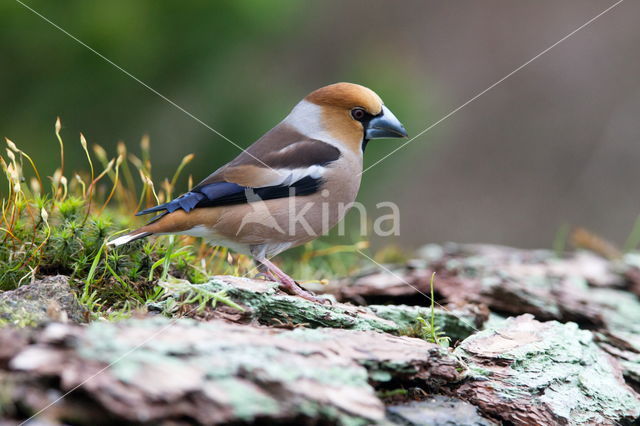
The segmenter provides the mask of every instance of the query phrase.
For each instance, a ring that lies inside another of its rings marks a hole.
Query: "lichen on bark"
[[[595,344],[592,333],[587,330],[580,330],[575,323],[541,322],[534,320],[530,314],[506,320],[500,327],[485,330],[466,339],[454,352],[476,373],[476,377],[461,386],[457,391],[485,411],[505,420],[519,424],[613,424],[624,421],[632,421],[640,415],[640,400],[635,392],[624,383],[619,364]]]
[[[275,283],[252,279],[224,276],[212,278],[208,283],[196,285],[212,293],[223,291],[229,299],[241,306],[243,311],[218,303],[215,308],[208,311],[208,317],[222,318],[236,322],[244,323],[257,322],[264,325],[281,327],[286,326],[292,328],[302,326],[309,328],[323,327],[356,330],[371,330],[399,334],[415,325],[418,316],[428,318],[431,314],[429,307],[391,306],[373,306],[365,307],[335,302],[321,304],[308,301],[299,297],[291,296],[281,293]],[[468,336],[480,327],[485,318],[485,313],[471,307],[467,309],[450,309],[436,308],[434,312],[437,324],[445,334],[455,340],[460,340]],[[166,311],[167,300],[152,306],[152,309]]]
[[[94,414],[128,422],[148,422],[186,419],[203,424],[220,424],[233,421],[255,421],[267,419],[293,423],[302,419],[316,419],[338,424],[377,424],[385,421],[385,409],[370,383],[393,379],[401,383],[426,379],[435,386],[461,380],[461,364],[445,350],[423,340],[370,331],[323,329],[276,330],[263,327],[231,324],[220,320],[201,322],[187,319],[175,320],[157,317],[116,323],[96,322],[85,328],[73,325],[52,324],[40,332],[33,332],[29,340],[35,343],[20,345],[4,355],[5,363],[11,370],[21,372],[23,381],[12,396],[14,403],[35,411],[45,406],[56,393],[63,393],[81,384],[82,392],[72,393],[60,402],[59,413],[77,409],[80,400],[88,398]],[[0,340],[10,330],[0,330]],[[25,393],[41,397],[24,399]]]
[[[4,416],[24,421],[25,409],[34,411],[100,371],[49,413],[51,419],[89,425],[96,416],[115,422],[140,423],[187,421],[200,424],[270,422],[285,424],[419,424],[422,418],[438,425],[434,410],[454,410],[476,424],[491,424],[495,421],[516,424],[634,424],[640,421],[640,302],[635,294],[640,281],[637,265],[627,260],[609,261],[584,252],[559,257],[548,251],[531,251],[492,246],[435,245],[422,252],[422,259],[386,272],[366,274],[326,289],[335,297],[369,306],[338,302],[318,304],[282,293],[273,282],[218,275],[204,284],[165,282],[166,298],[124,322],[95,322],[87,326],[53,323],[47,308],[47,298],[27,299],[36,313],[48,313],[38,321],[40,328],[0,328],[0,398]],[[426,293],[432,271],[436,271],[436,300],[443,305],[433,311],[435,325],[453,340],[455,351],[411,336],[429,337],[431,311]],[[2,295],[21,302],[17,292]],[[204,297],[189,298],[189,290]],[[385,405],[396,406],[395,415]],[[536,315],[512,317],[526,312]]]

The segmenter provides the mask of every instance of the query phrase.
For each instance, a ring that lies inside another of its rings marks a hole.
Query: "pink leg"
[[[274,282],[278,282],[279,283],[280,281],[265,265],[261,263],[256,260],[258,258],[254,257],[256,265],[258,272],[255,276],[255,278],[263,278],[268,281]]]
[[[264,264],[256,260],[256,265],[259,272],[255,276],[256,278],[261,277],[269,281],[274,282],[280,283],[280,279]]]
[[[267,259],[257,260],[266,267],[268,271],[277,277],[277,280],[281,285],[285,291],[303,298],[318,303],[326,303],[328,300],[316,297],[311,293],[303,289],[290,277],[288,275]]]

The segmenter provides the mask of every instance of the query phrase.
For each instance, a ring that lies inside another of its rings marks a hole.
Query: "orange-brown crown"
[[[382,100],[375,92],[363,86],[356,84],[342,82],[326,86],[316,90],[307,96],[305,99],[315,104],[323,106],[330,106],[348,110],[357,107],[361,107],[371,114],[376,115],[380,113],[382,108]]]

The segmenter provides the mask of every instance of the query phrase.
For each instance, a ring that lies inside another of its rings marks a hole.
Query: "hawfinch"
[[[279,283],[284,290],[314,301],[319,301],[312,294],[299,287],[296,282],[270,261],[272,257],[288,249],[310,241],[325,233],[342,219],[358,193],[363,167],[363,153],[369,140],[380,138],[400,138],[408,136],[404,127],[374,91],[356,84],[338,83],[314,91],[297,104],[286,118],[231,161],[214,172],[188,192],[167,203],[141,211],[137,215],[158,213],[148,224],[108,243],[117,246],[155,234],[175,234],[202,237],[213,245],[220,245],[253,257],[262,273]]]

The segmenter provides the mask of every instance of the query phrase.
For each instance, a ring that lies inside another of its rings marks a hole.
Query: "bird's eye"
[[[355,108],[351,110],[351,114],[354,119],[358,121],[360,121],[365,118],[366,114],[366,112],[361,108]]]

